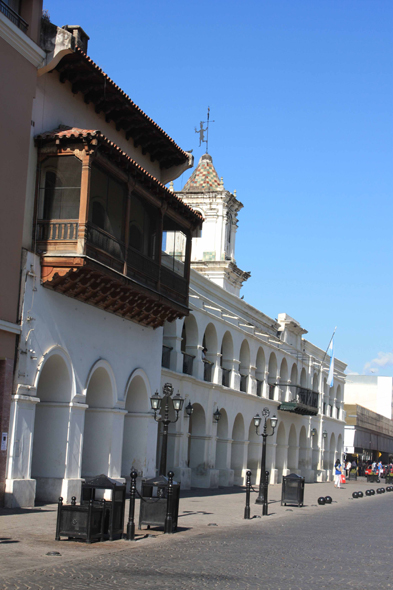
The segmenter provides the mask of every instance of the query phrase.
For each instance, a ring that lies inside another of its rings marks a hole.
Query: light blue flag
[[[334,348],[333,339],[332,337],[328,350],[328,352],[331,358],[330,360],[329,375],[328,373],[327,383],[329,387],[329,388],[333,387],[334,381]]]

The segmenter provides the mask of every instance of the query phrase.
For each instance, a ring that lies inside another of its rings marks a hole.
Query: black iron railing
[[[0,0],[0,11],[23,32],[27,34],[28,27],[28,23],[15,11],[2,0]]]
[[[190,355],[188,354],[183,352],[183,373],[185,374],[192,375],[193,371],[193,361],[195,357],[196,356]]]
[[[292,401],[296,402],[309,407],[318,408],[318,393],[300,386],[294,386],[295,392]]]
[[[222,385],[226,387],[230,387],[230,379],[231,371],[230,369],[222,368]]]
[[[170,367],[170,354],[173,349],[174,348],[170,347],[163,345],[162,350],[162,367],[169,369]]]
[[[210,361],[206,359],[203,359],[204,367],[204,381],[209,382],[213,381],[212,380],[212,375],[213,363]]]
[[[240,378],[240,391],[245,392],[247,392],[247,388],[248,376],[246,375],[241,375]]]

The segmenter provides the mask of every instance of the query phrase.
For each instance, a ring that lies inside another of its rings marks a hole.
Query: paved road
[[[288,509],[288,518],[277,519],[266,517],[231,528],[210,527],[194,535],[175,535],[143,540],[122,551],[62,563],[62,557],[51,557],[49,567],[34,570],[0,581],[0,590],[70,590],[89,589],[102,590],[160,588],[178,590],[199,588],[284,590],[346,589],[393,588],[391,557],[393,553],[393,493],[350,501],[344,506],[325,506],[308,513],[296,508]]]

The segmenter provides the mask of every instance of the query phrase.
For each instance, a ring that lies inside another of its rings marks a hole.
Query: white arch
[[[152,394],[150,383],[147,375],[143,369],[138,368],[133,371],[128,379],[125,389],[123,397],[124,399],[124,403],[127,403],[127,399],[130,388],[132,382],[136,377],[140,377],[144,383],[146,390],[148,399],[149,401]],[[150,407],[147,408],[150,410]]]
[[[115,406],[118,400],[116,380],[113,370],[109,362],[104,359],[100,359],[94,363],[90,370],[86,381],[86,385],[83,391],[83,395],[86,397],[88,389],[91,379],[93,375],[97,369],[101,368],[105,369],[108,375],[111,384],[112,396],[112,405]]]
[[[39,379],[45,364],[49,358],[55,355],[60,356],[64,361],[68,371],[70,380],[71,388],[71,399],[75,396],[76,388],[75,375],[71,358],[68,352],[63,348],[59,345],[55,345],[48,349],[42,356],[37,366],[36,374],[34,380],[34,386],[37,391]]]

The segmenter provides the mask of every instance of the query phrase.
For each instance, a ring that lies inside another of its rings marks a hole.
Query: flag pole
[[[329,348],[334,336],[337,329],[337,326],[336,326],[330,340],[324,355],[323,359],[321,363],[321,369],[327,355],[327,350],[328,352]]]

